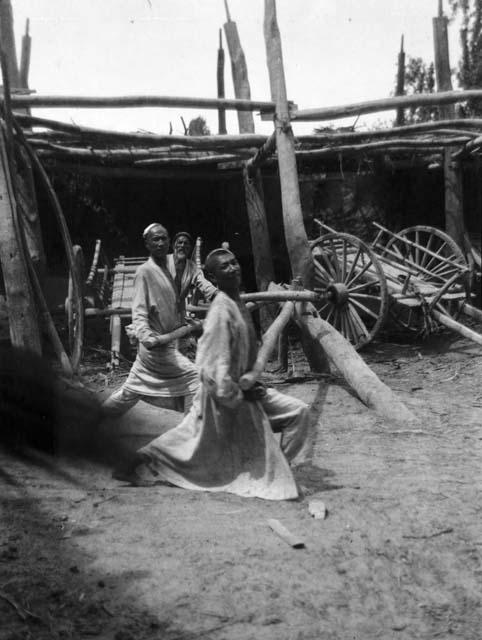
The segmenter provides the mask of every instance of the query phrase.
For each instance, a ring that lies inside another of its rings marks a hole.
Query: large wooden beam
[[[251,95],[246,60],[240,41],[236,23],[229,18],[229,11],[228,14],[228,20],[224,25],[224,29],[230,57],[234,89],[236,98],[246,100],[250,100]],[[254,122],[252,113],[238,111],[238,120],[240,133],[254,133]]]
[[[441,92],[448,91],[452,91],[451,70],[449,56],[448,29],[448,19],[443,13],[442,0],[439,0],[439,9],[438,16],[433,18],[434,59],[435,65],[435,74],[437,91]],[[455,117],[455,111],[453,103],[448,105],[441,105],[439,108],[439,117],[442,119],[450,119]]]
[[[217,60],[217,98],[225,98],[224,75],[224,67],[225,59],[224,50],[222,44],[222,30],[219,28],[219,44]],[[226,123],[226,117],[225,110],[219,107],[218,112],[218,134],[227,134]]]
[[[41,354],[41,344],[39,326],[37,320],[38,315],[28,274],[28,270],[23,251],[21,230],[17,214],[13,187],[10,177],[10,172],[5,135],[2,127],[0,127],[0,259],[5,287],[11,344],[16,347],[24,348],[37,354]]]
[[[27,18],[26,25],[25,33],[22,39],[22,43],[20,64],[19,77],[19,84],[20,88],[28,89],[28,81],[30,65],[31,51],[31,37],[29,34],[29,21]]]
[[[408,96],[401,96],[336,106],[307,109],[291,109],[291,119],[295,121],[317,121],[330,120],[386,111],[402,108],[437,105],[455,104],[473,98],[482,99],[482,90],[478,89],[470,89],[472,90],[439,92],[427,94],[415,94]]]
[[[5,54],[7,63],[8,75],[11,87],[16,88],[20,88],[19,78],[19,74],[14,35],[12,6],[10,0],[0,0],[0,45]]]
[[[293,277],[301,278],[304,286],[311,287],[314,267],[310,249],[304,225],[300,198],[293,133],[291,128],[284,73],[280,32],[277,23],[275,0],[265,0],[264,33],[272,99],[276,104],[275,124],[282,203],[285,236]]]
[[[319,342],[330,360],[339,371],[364,404],[371,408],[386,419],[399,421],[403,423],[416,421],[416,417],[397,397],[391,389],[380,380],[346,339],[328,323],[319,316],[314,306],[309,303],[296,303],[295,319],[311,336],[313,340]]]
[[[404,95],[405,91],[405,60],[404,43],[404,39],[403,34],[401,38],[401,42],[400,51],[398,57],[397,82],[396,91],[396,95],[400,96]],[[405,117],[403,108],[397,109],[396,124],[398,126],[404,125]]]
[[[12,107],[59,108],[71,107],[78,108],[121,108],[144,107],[168,107],[206,109],[218,109],[223,108],[227,110],[246,111],[258,111],[270,113],[274,112],[275,105],[271,102],[264,101],[191,97],[145,95],[100,97],[96,96],[64,96],[32,94],[28,95],[18,95],[12,96]]]
[[[465,250],[465,227],[463,205],[463,198],[462,175],[460,161],[452,158],[452,154],[450,148],[444,150],[444,182],[445,204],[445,231],[452,237],[462,250]]]
[[[250,173],[245,169],[243,173],[246,207],[249,224],[256,282],[259,291],[265,291],[270,282],[275,280],[274,268],[271,251],[271,246],[264,202],[264,194],[261,174],[259,170]],[[250,89],[246,59],[241,44],[236,23],[231,20],[227,0],[225,1],[227,21],[224,25],[224,29],[230,57],[235,96],[239,99],[250,99]],[[255,129],[252,112],[238,112],[239,133],[244,134],[254,134]],[[273,320],[273,313],[270,307],[260,309],[260,321],[262,329],[266,330]]]

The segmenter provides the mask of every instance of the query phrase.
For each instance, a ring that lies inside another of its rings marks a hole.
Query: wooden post
[[[10,179],[9,166],[5,135],[2,127],[0,127],[0,258],[5,286],[11,345],[27,349],[37,354],[41,354],[41,343],[35,303],[28,275],[28,271],[22,248],[21,232],[18,222],[13,187]]]
[[[293,276],[296,278],[300,277],[305,288],[310,288],[313,277],[314,265],[303,220],[301,205],[293,135],[290,122],[284,74],[280,33],[277,22],[275,0],[265,0],[264,35],[265,39],[272,100],[276,104],[275,125],[285,237]],[[300,323],[303,350],[312,369],[321,372],[329,371],[329,363],[321,343],[312,336],[304,324]]]
[[[28,89],[28,80],[30,64],[31,50],[31,38],[29,34],[29,19],[27,19],[26,24],[25,33],[22,39],[21,57],[20,61],[19,82],[19,87],[21,88]]]
[[[309,288],[312,280],[314,267],[310,249],[303,221],[300,198],[293,134],[290,123],[283,64],[280,34],[276,17],[276,7],[275,0],[265,0],[264,34],[265,38],[272,99],[276,104],[275,126],[282,200],[285,237],[293,275],[295,277],[301,277],[304,286]]]
[[[236,23],[237,22],[231,21],[227,0],[225,0],[225,4],[227,16],[227,21],[224,25],[224,29],[231,62],[234,90],[236,98],[250,100],[251,96],[246,60],[240,41]],[[254,133],[254,121],[252,112],[244,112],[238,111],[238,120],[240,133]]]
[[[275,280],[268,227],[264,202],[262,179],[260,169],[250,172],[246,168],[243,172],[243,179],[248,219],[249,223],[256,281],[259,292],[266,290],[270,282]],[[228,20],[224,27],[231,63],[234,88],[236,98],[250,99],[250,90],[246,60],[241,45],[236,24],[230,17],[227,0],[225,0],[226,11]],[[255,129],[252,112],[238,112],[239,133],[254,133]],[[260,321],[263,332],[270,325],[274,318],[272,309],[268,307],[260,309]]]
[[[225,59],[224,50],[222,44],[222,30],[219,28],[219,44],[217,62],[217,98],[225,98],[224,75],[224,67]],[[226,118],[225,109],[219,108],[218,111],[218,134],[227,134],[226,123]]]
[[[463,206],[462,174],[460,161],[452,159],[453,148],[447,147],[444,151],[444,181],[445,203],[445,230],[455,241],[461,249],[465,251],[465,228]]]
[[[12,6],[10,0],[0,0],[0,39],[1,47],[6,55],[7,61],[8,75],[10,82],[10,86],[14,88],[20,88],[19,75],[14,35]]]
[[[439,7],[438,16],[433,18],[434,56],[437,91],[452,91],[451,73],[449,56],[448,33],[447,25],[448,21],[447,17],[443,15],[443,1],[439,0]],[[439,107],[439,115],[440,119],[451,119],[455,117],[454,105],[445,105]]]
[[[402,34],[401,38],[401,42],[400,51],[398,57],[397,85],[396,90],[396,95],[399,96],[404,95],[405,89],[405,62],[404,41],[404,37]],[[405,121],[404,108],[398,108],[397,111],[396,122],[396,126],[403,126]]]

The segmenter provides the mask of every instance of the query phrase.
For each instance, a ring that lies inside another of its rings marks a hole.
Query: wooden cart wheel
[[[459,313],[459,302],[468,297],[470,277],[467,271],[468,263],[462,251],[453,239],[446,233],[436,228],[423,225],[416,225],[402,230],[386,244],[386,248],[398,254],[400,258],[412,266],[418,278],[433,285],[438,289],[445,289],[444,293],[440,299],[435,305],[436,310],[456,318]],[[423,329],[424,323],[422,306],[409,306],[396,302],[390,309],[390,314],[398,324],[407,329],[418,332]]]
[[[371,341],[384,324],[388,311],[388,294],[385,276],[381,265],[373,251],[362,241],[356,237],[345,233],[328,233],[313,242],[311,248],[315,266],[314,285],[314,292],[325,294],[324,300],[316,305],[319,314],[344,336],[357,350]]]
[[[82,355],[84,336],[84,308],[82,292],[78,294],[75,286],[73,272],[69,271],[68,293],[65,306],[67,316],[70,358],[74,371],[78,369]],[[74,263],[76,272],[77,282],[84,283],[84,258],[82,248],[78,245],[73,246]]]

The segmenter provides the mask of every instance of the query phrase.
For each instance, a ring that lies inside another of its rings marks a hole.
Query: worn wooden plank
[[[41,354],[41,346],[40,333],[37,318],[37,312],[21,242],[21,232],[18,221],[14,193],[10,178],[8,158],[6,148],[5,135],[2,127],[0,127],[0,259],[4,281],[9,322],[10,339],[12,345],[30,350],[37,354]]]
[[[268,519],[267,521],[270,528],[284,541],[292,547],[296,549],[300,549],[305,547],[304,541],[299,537],[290,532],[282,523],[275,519]]]

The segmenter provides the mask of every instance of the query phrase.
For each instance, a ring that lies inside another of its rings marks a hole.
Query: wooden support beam
[[[243,180],[247,213],[249,225],[256,282],[259,291],[264,291],[275,278],[269,233],[264,202],[264,194],[260,170],[249,173],[243,169]],[[241,44],[236,23],[231,20],[227,0],[225,0],[227,19],[224,28],[230,58],[235,96],[241,99],[250,99],[250,89],[246,59]],[[254,134],[255,129],[252,113],[238,112],[239,133],[244,134]],[[260,321],[262,329],[266,330],[273,320],[273,310],[269,307],[260,309]]]
[[[225,97],[224,76],[224,71],[225,59],[224,50],[222,44],[222,30],[219,28],[219,44],[217,62],[217,97],[221,99]],[[218,111],[218,134],[227,134],[226,123],[226,118],[225,109],[219,108]]]
[[[293,133],[291,128],[285,82],[280,34],[277,22],[275,0],[265,0],[264,33],[272,99],[276,104],[275,126],[282,202],[285,237],[293,276],[301,278],[304,286],[309,288],[312,281],[314,266],[304,225],[300,198]]]
[[[5,287],[11,345],[17,347],[24,348],[40,355],[41,351],[41,343],[37,312],[29,277],[27,265],[23,251],[21,231],[17,214],[13,186],[11,182],[6,140],[4,130],[0,126],[0,259]]]
[[[244,52],[241,45],[236,23],[230,19],[229,10],[225,1],[228,20],[224,25],[224,30],[230,56],[235,98],[246,100],[250,100],[251,96],[247,66]],[[254,122],[252,113],[238,111],[239,132],[243,133],[254,133]]]
[[[437,91],[441,92],[448,91],[452,91],[451,70],[449,56],[448,29],[448,19],[443,14],[442,0],[439,0],[439,15],[433,18],[434,59],[435,65],[435,72]],[[453,119],[455,116],[455,109],[453,104],[439,106],[439,117],[442,119]]]
[[[401,38],[401,42],[400,51],[398,57],[397,81],[396,92],[396,96],[400,96],[404,95],[405,91],[405,62],[404,41],[404,37],[402,34]],[[396,122],[396,126],[403,126],[405,119],[404,112],[403,108],[398,108],[397,111]]]
[[[273,132],[263,145],[264,146],[260,147],[256,153],[246,164],[247,171],[249,176],[255,175],[257,169],[262,165],[262,163],[274,153],[276,149],[276,132]]]
[[[12,96],[12,107],[53,108],[63,108],[67,107],[82,108],[101,108],[168,107],[202,109],[216,109],[223,108],[227,110],[232,110],[245,112],[260,111],[264,113],[273,113],[275,106],[272,102],[236,99],[230,99],[169,96],[145,95],[101,97],[97,96],[66,96],[32,94],[28,95],[18,95]]]
[[[255,134],[223,135],[197,136],[186,136],[161,134],[120,132],[80,126],[49,119],[25,115],[14,111],[14,116],[19,123],[27,127],[41,127],[78,136],[80,140],[96,140],[105,142],[146,145],[150,144],[154,146],[165,145],[207,150],[228,149],[258,147],[264,144],[267,139],[267,135]]]
[[[482,99],[482,90],[478,89],[470,89],[472,90],[439,92],[427,94],[418,94],[366,101],[344,105],[307,109],[291,109],[290,116],[293,121],[316,121],[331,120],[392,110],[411,107],[454,104],[473,98]],[[264,119],[270,119],[267,115]]]
[[[21,88],[28,89],[28,81],[30,65],[31,51],[31,38],[29,34],[29,21],[27,18],[26,24],[26,28],[24,36],[22,38],[22,43],[20,64],[19,79],[19,87]]]
[[[10,82],[10,86],[17,89],[21,86],[19,82],[19,72],[16,52],[14,31],[13,22],[13,14],[11,0],[0,0],[0,45],[5,54],[7,63],[8,75]]]
[[[444,150],[444,181],[445,203],[445,230],[455,241],[462,250],[465,250],[465,228],[463,204],[463,198],[462,175],[460,161],[452,159],[452,154],[450,148]]]
[[[412,422],[417,419],[410,410],[397,397],[392,390],[377,377],[347,340],[328,323],[321,318],[312,303],[295,303],[295,318],[298,324],[304,327],[314,340],[320,343],[329,359],[340,372],[346,381],[357,394],[361,401],[386,419],[399,421],[403,423]]]

